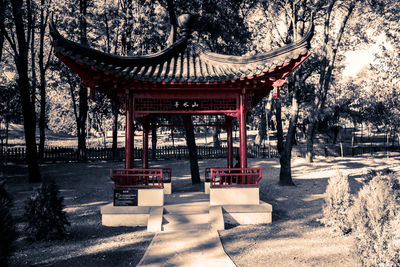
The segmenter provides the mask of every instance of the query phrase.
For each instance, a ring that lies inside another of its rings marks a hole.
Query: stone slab
[[[147,206],[113,206],[113,203],[109,203],[109,204],[101,206],[100,208],[101,214],[149,214],[151,207]]]
[[[146,189],[139,189],[138,192],[138,206],[163,206],[164,204],[164,189],[162,188],[150,188]]]
[[[253,224],[251,225],[258,224],[267,224],[272,223],[272,213],[270,212],[254,213],[245,212],[247,213],[224,213],[224,222],[232,224],[246,225]]]
[[[163,212],[163,207],[153,207],[150,209],[150,213],[148,218],[147,229],[148,232],[159,232],[162,230]]]
[[[204,182],[204,193],[206,194],[210,194],[210,182]]]
[[[259,187],[210,187],[210,206],[219,205],[252,205],[259,204]]]
[[[148,221],[149,214],[102,214],[102,225],[105,226],[146,226]]]
[[[102,225],[107,226],[147,226],[150,211],[151,207],[131,206],[113,206],[113,203],[109,203],[111,204],[104,205],[100,207],[100,211],[102,216]]]
[[[221,206],[211,206],[209,211],[210,223],[210,229],[213,230],[224,230],[225,228],[224,219],[223,215],[222,208]]]
[[[259,205],[223,205],[222,208],[224,215],[224,220],[226,223],[246,225],[244,224],[265,224],[272,223],[272,205],[269,204],[262,201],[261,200]]]
[[[172,183],[163,183],[164,187],[164,194],[170,195],[171,193],[172,195]]]
[[[223,208],[224,212],[235,213],[257,213],[268,212],[272,212],[272,205],[269,204],[264,202],[260,202],[260,204],[256,205],[223,205]]]

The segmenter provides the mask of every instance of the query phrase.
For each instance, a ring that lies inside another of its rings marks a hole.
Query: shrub
[[[63,198],[59,196],[59,189],[53,180],[45,180],[41,185],[27,200],[25,208],[25,218],[27,222],[26,230],[29,237],[34,240],[51,239],[55,239],[64,238],[66,231],[65,227],[69,225],[66,214],[63,210]]]
[[[332,228],[333,231],[344,234],[351,232],[351,228],[350,223],[348,219],[348,211],[352,204],[352,198],[350,192],[350,188],[347,176],[339,172],[337,172],[334,176],[330,177],[326,191],[326,195],[325,204],[323,208],[323,217],[321,221],[327,226]]]
[[[392,178],[389,176],[378,175],[360,190],[350,214],[350,217],[355,235],[355,245],[356,251],[362,266],[398,266],[398,255],[399,257],[398,243],[396,243],[396,237],[400,221],[399,215],[396,215],[397,209],[396,199],[393,188]]]
[[[371,169],[365,176],[364,181],[365,183],[369,183],[372,179],[378,175],[382,175],[386,176],[388,175],[390,176],[395,175],[394,171],[389,168],[384,168],[386,169],[379,170]]]
[[[12,199],[6,190],[4,185],[4,181],[0,181],[0,266],[6,266],[8,262],[8,259],[11,255],[14,250],[13,242],[17,239],[17,235],[15,228],[15,223],[12,216],[10,210],[12,206]]]

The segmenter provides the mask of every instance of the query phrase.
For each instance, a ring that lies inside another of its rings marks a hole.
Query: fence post
[[[389,144],[389,136],[390,135],[386,134],[386,157],[389,158],[389,150],[388,152]]]
[[[343,150],[343,145],[341,141],[340,143],[340,147],[341,157],[343,158],[344,155]]]

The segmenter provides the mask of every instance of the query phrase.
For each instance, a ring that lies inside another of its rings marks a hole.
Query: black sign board
[[[138,189],[130,188],[115,188],[114,191],[114,206],[137,206],[138,204]]]
[[[201,109],[200,102],[199,100],[179,99],[175,99],[171,101],[172,107],[172,109],[175,110],[199,110]]]

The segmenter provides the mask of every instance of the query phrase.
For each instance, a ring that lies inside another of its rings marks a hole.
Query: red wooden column
[[[126,96],[125,104],[126,112],[126,121],[125,142],[125,169],[133,169],[134,155],[134,113],[134,104],[133,97],[131,93],[127,93]]]
[[[225,119],[226,124],[227,140],[228,151],[227,162],[227,167],[229,168],[233,168],[233,147],[232,128],[232,117],[228,116],[226,116]]]
[[[142,151],[142,167],[143,169],[147,169],[149,165],[148,162],[148,136],[149,126],[148,119],[147,117],[143,119],[143,133],[142,135],[143,139],[142,146],[143,144]]]
[[[247,143],[246,122],[246,117],[247,113],[246,112],[245,101],[245,97],[242,93],[240,96],[239,102],[240,106],[239,123],[239,129],[240,149],[240,168],[247,168]]]

